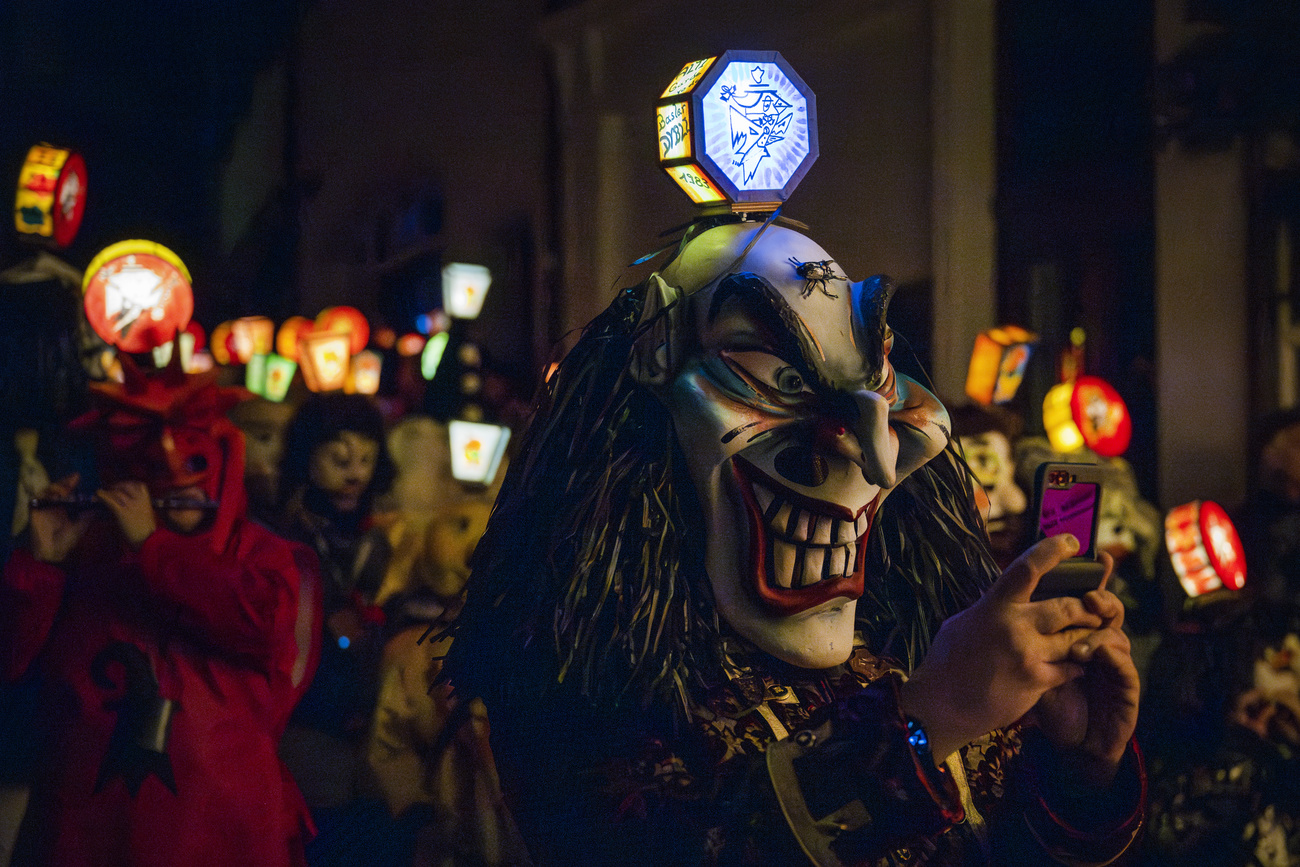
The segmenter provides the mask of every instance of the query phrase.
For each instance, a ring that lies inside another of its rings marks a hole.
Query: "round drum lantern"
[[[19,233],[51,239],[58,247],[66,247],[72,242],[82,221],[86,199],[86,168],[83,158],[75,152],[42,144],[31,148],[21,170],[15,202],[15,224]]]
[[[1222,507],[1211,501],[1194,501],[1172,509],[1165,518],[1166,543],[1171,562],[1182,586],[1189,597],[1196,597],[1219,589],[1238,590],[1245,586],[1246,570],[1243,548],[1234,526]]]

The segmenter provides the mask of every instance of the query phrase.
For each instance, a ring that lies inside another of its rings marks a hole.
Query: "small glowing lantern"
[[[1068,453],[1086,446],[1105,458],[1121,456],[1129,445],[1131,437],[1131,420],[1125,402],[1111,385],[1100,378],[1091,376],[1080,376],[1073,381],[1060,383],[1049,390],[1044,399],[1043,410],[1043,423],[1052,447],[1059,452]]]
[[[462,263],[449,263],[442,268],[442,288],[444,308],[449,315],[461,319],[473,319],[478,316],[482,308],[491,280],[490,271],[485,266]]]
[[[152,352],[154,363],[157,368],[165,368],[170,362],[175,348],[179,343],[181,369],[186,372],[192,372],[196,341],[195,334],[188,330],[178,333],[174,340],[153,348]]]
[[[314,328],[314,321],[298,314],[286,319],[279,328],[275,340],[275,350],[281,356],[295,362],[298,358],[298,345],[300,337]]]
[[[245,387],[251,392],[260,396],[265,396],[265,390],[267,374],[267,354],[258,354],[250,355],[246,361],[245,378]]]
[[[395,347],[397,354],[401,357],[413,357],[422,353],[427,345],[428,340],[424,335],[412,332],[404,335],[397,339]]]
[[[314,392],[334,391],[344,388],[349,370],[350,348],[350,335],[342,331],[313,331],[301,337],[299,344],[299,363],[307,387]]]
[[[421,354],[421,374],[424,379],[431,381],[436,374],[449,341],[449,332],[441,332],[430,337],[425,345]]]
[[[351,362],[347,388],[348,392],[372,395],[377,394],[380,383],[382,364],[382,358],[378,353],[371,350],[364,350],[352,357]]]
[[[1013,398],[1021,383],[1037,336],[1019,326],[1007,325],[983,332],[976,337],[969,366],[965,390],[967,395],[980,404],[1005,403]]]
[[[1171,562],[1182,586],[1189,597],[1197,597],[1218,589],[1239,590],[1245,585],[1246,573],[1243,547],[1235,528],[1224,509],[1212,501],[1194,501],[1172,509],[1165,518],[1165,539]]]
[[[231,327],[235,357],[240,363],[248,364],[253,356],[260,355],[264,356],[270,353],[274,347],[275,326],[272,320],[264,316],[248,316],[234,320]]]
[[[172,340],[176,333],[185,329],[192,315],[194,304],[189,272],[176,254],[162,245],[142,240],[129,240],[112,245],[100,252],[89,264],[83,280],[84,305],[88,322],[100,337],[126,353],[143,353]]]
[[[698,206],[729,207],[734,211],[773,210],[788,198],[818,155],[815,96],[778,52],[733,51],[686,64],[661,95],[656,105],[659,164]]]
[[[370,330],[368,320],[357,308],[340,305],[323,309],[317,316],[314,325],[314,330],[325,331],[341,331],[349,336],[349,354],[354,355],[364,349],[369,341]]]
[[[281,402],[285,399],[298,366],[296,362],[273,352],[266,358],[265,384],[262,396],[273,402]]]
[[[76,235],[84,214],[86,195],[86,167],[83,159],[78,153],[41,144],[31,148],[20,172],[15,207],[15,224],[19,233],[52,239],[59,247],[67,247]]]
[[[227,321],[219,324],[214,328],[210,336],[210,351],[216,364],[229,365],[232,359],[230,348],[230,341],[233,322]]]
[[[490,485],[494,479],[505,452],[510,435],[509,427],[459,420],[451,420],[448,425],[450,441],[452,473],[457,480],[471,484]]]

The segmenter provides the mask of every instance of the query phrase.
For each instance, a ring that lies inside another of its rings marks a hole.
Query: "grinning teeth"
[[[809,586],[820,582],[823,578],[823,568],[826,549],[810,547],[804,550],[804,559],[800,586]]]
[[[857,552],[856,545],[848,545],[843,547],[846,553],[845,574],[851,574],[855,571],[856,565],[856,554]]]
[[[837,522],[835,518],[828,516],[819,516],[815,518],[814,527],[812,534],[812,543],[822,545],[829,545],[832,541],[832,527]]]
[[[810,535],[810,523],[817,521],[817,516],[813,515],[805,510],[801,510],[795,523],[791,525],[789,536],[792,541],[799,542],[807,542]]]
[[[866,533],[869,525],[869,517],[866,509],[857,516],[855,524],[855,538],[859,538]]]
[[[764,488],[757,486],[753,486],[752,489],[759,507],[760,511],[766,514],[775,496],[772,492]]]
[[[828,574],[831,576],[839,576],[847,574],[846,569],[846,559],[848,555],[849,546],[838,546],[830,550],[828,560]]]
[[[770,522],[771,528],[779,535],[786,536],[791,515],[792,507],[787,503],[781,503],[775,515]]]
[[[798,549],[792,544],[778,540],[773,540],[774,570],[774,578],[777,586],[790,589],[797,558]]]

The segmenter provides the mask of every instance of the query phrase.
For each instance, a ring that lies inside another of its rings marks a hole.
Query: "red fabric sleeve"
[[[0,581],[0,676],[6,681],[15,681],[23,675],[44,646],[61,604],[66,578],[63,568],[36,560],[27,549],[18,548],[13,551],[3,570],[3,577]]]

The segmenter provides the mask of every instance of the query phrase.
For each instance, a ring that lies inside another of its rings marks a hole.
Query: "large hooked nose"
[[[834,423],[823,424],[822,443],[851,460],[861,468],[865,481],[884,489],[890,488],[941,452],[947,440],[948,424],[946,410],[938,400],[920,385],[899,374],[897,381],[901,406],[892,407],[888,399],[877,392],[863,389],[852,393],[851,398],[855,411],[853,421],[848,427]]]
[[[821,425],[819,438],[824,446],[844,456],[859,466],[866,481],[880,488],[889,489],[898,483],[897,469],[899,440],[889,427],[890,404],[884,397],[873,391],[861,390],[851,395],[853,411],[848,413],[854,418],[848,427],[837,421],[827,420]]]

